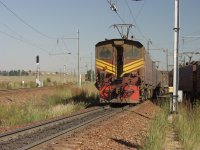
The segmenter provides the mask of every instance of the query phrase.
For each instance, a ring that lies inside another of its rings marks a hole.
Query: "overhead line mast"
[[[172,107],[172,112],[177,112],[178,95],[178,82],[179,84],[178,79],[179,81],[178,73],[179,75],[178,70],[179,70],[178,65],[178,58],[179,42],[179,29],[180,31],[179,24],[179,0],[175,0],[175,19],[174,36],[174,64],[173,81],[173,90]]]

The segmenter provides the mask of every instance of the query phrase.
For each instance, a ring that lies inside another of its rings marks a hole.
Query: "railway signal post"
[[[36,73],[36,86],[39,87],[41,86],[40,83],[41,85],[40,80],[40,70],[39,59],[39,55],[37,55],[36,58],[36,64],[37,68]]]

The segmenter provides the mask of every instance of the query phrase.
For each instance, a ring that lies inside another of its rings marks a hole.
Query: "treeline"
[[[12,70],[8,71],[0,71],[0,75],[3,76],[28,76],[31,72],[32,71],[27,71],[29,72],[22,70]]]

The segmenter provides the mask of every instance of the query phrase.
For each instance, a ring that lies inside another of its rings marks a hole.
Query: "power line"
[[[48,53],[48,51],[46,49],[42,48],[31,42],[23,39],[21,39],[9,34],[0,30],[0,34],[1,33],[11,38],[19,41],[27,44],[37,48]]]
[[[1,24],[11,31],[11,32],[15,34],[21,38],[24,39],[22,35],[21,35],[15,31],[10,27],[4,23],[0,22],[0,24]]]
[[[63,43],[63,44],[68,52],[71,53],[68,49],[67,45],[63,38],[61,38],[61,39]]]
[[[128,0],[125,0],[125,2],[129,10],[131,16],[133,20],[134,23],[135,21],[135,24],[136,28],[141,35],[147,42],[148,43],[150,39],[146,37],[145,36],[137,23],[135,18],[129,5],[127,1]],[[140,10],[141,12],[143,8],[146,3],[146,0],[131,0],[134,1],[145,1],[142,6]],[[155,42],[151,42],[151,44],[157,46],[155,47],[160,47],[156,45]],[[139,15],[138,13],[137,17]]]
[[[125,2],[129,10],[131,16],[136,26],[136,30],[137,28],[139,32],[146,41],[148,41],[148,40],[144,35],[140,29],[136,21],[135,17],[134,17],[130,7],[127,1],[128,0],[125,0]]]
[[[121,16],[119,14],[117,10],[117,8],[115,4],[111,2],[111,0],[110,1],[108,0],[106,1],[109,3],[110,7],[111,10],[115,12],[120,20],[124,23],[125,23],[125,22]]]
[[[34,31],[43,36],[44,37],[48,38],[49,39],[57,39],[53,37],[51,37],[43,33],[29,24],[23,19],[13,11],[4,3],[1,1],[0,2],[10,13],[11,13],[19,20],[24,24],[30,28]]]
[[[122,22],[125,23],[125,22],[121,16],[120,16],[118,12],[116,12],[117,15]]]
[[[36,47],[42,50],[43,51],[49,52],[43,48],[40,47],[34,43],[29,41],[30,40],[27,40],[20,34],[15,31],[10,27],[4,23],[0,22],[0,24],[4,25],[5,27],[18,36],[19,37],[16,37],[10,34],[3,31],[0,31],[0,33],[1,33],[9,37],[19,41],[25,43],[34,47]]]
[[[128,8],[134,23],[136,24],[134,25],[136,25],[139,32],[146,41],[148,41],[148,40],[144,35],[137,24],[137,23],[129,6],[127,0],[125,0],[125,2]],[[115,12],[122,22],[125,23],[125,22],[121,16],[119,14],[117,8],[114,3],[110,2],[112,1],[110,0],[111,1],[107,0],[108,4],[109,3],[111,10]],[[139,0],[132,0],[135,1],[141,1]],[[131,31],[130,32],[133,34]]]
[[[135,18],[138,18],[142,11],[147,1],[145,0],[143,0],[144,2],[142,5]]]

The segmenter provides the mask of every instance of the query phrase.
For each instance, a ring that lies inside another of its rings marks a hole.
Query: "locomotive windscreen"
[[[139,59],[143,56],[141,56],[142,54],[141,49],[140,49],[136,47],[131,45],[127,45],[125,48],[125,58],[128,59]]]
[[[113,53],[113,49],[111,45],[106,45],[104,46],[99,46],[98,49],[98,58],[101,59],[112,59]]]

